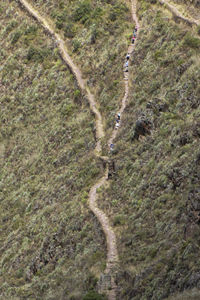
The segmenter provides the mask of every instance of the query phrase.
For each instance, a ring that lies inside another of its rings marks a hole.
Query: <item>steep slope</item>
[[[146,1],[140,1],[139,11],[141,26],[140,34],[135,53],[132,58],[133,63],[131,70],[133,78],[128,104],[113,154],[116,167],[116,174],[108,189],[103,191],[99,197],[102,209],[106,210],[113,222],[120,251],[121,273],[118,278],[118,283],[121,288],[119,299],[165,299],[171,294],[195,287],[199,288],[199,254],[200,240],[199,215],[200,211],[199,200],[199,176],[200,172],[199,155],[200,151],[199,146],[199,106],[200,92],[198,83],[200,79],[199,56],[200,43],[196,26],[192,29],[182,22],[178,24],[174,23],[167,9],[159,5],[153,5]],[[152,124],[151,135],[139,140],[133,139],[136,121],[142,117],[148,119]],[[198,290],[190,295],[199,295]],[[186,291],[185,298],[190,293]]]
[[[43,34],[35,23],[26,18],[23,23],[21,13],[13,2],[6,10],[6,2],[2,4],[0,11],[5,29],[1,31],[3,43],[1,54],[3,61],[1,87],[3,109],[1,114],[2,126],[1,166],[3,170],[1,179],[2,191],[2,212],[1,285],[1,296],[5,299],[15,298],[44,299],[81,299],[88,291],[96,287],[96,277],[105,266],[105,248],[99,226],[88,212],[86,204],[89,188],[91,200],[107,175],[94,184],[100,175],[94,155],[95,139],[94,121],[91,117],[87,105],[87,100],[81,93],[73,77],[63,65],[51,41]],[[117,279],[120,290],[119,299],[164,299],[172,293],[199,286],[199,263],[198,259],[199,243],[199,115],[199,38],[195,37],[196,29],[189,29],[185,24],[174,25],[164,7],[152,5],[147,1],[140,1],[139,12],[142,24],[139,43],[132,59],[133,65],[130,69],[134,80],[130,86],[129,105],[126,110],[113,155],[117,168],[117,174],[107,190],[101,187],[99,203],[103,203],[102,207],[110,216],[116,229],[120,251],[121,271]],[[112,84],[118,70],[108,79],[108,74],[101,76],[88,65],[86,76],[93,70],[97,79],[101,81],[108,95],[117,95],[115,99],[111,99],[112,109],[108,108],[110,104],[106,100],[101,108],[107,121],[105,128],[110,124],[116,110],[119,98],[123,94],[122,81]],[[152,135],[143,140],[133,140],[134,123],[143,115],[152,122]],[[87,82],[95,96],[101,96],[101,90],[91,77]],[[87,56],[87,45],[83,50],[78,47],[77,63],[81,56]],[[54,9],[55,1],[47,1],[47,7],[43,7],[46,18],[47,9]],[[107,223],[111,239],[116,244],[115,234]],[[124,47],[119,57],[114,58],[116,66],[127,48]],[[117,256],[116,245],[110,254],[115,260]],[[56,3],[58,10],[63,10],[64,1]],[[119,19],[118,13],[122,10],[114,12],[114,22]],[[78,28],[85,24],[78,16]],[[58,48],[63,46],[62,39],[56,41]],[[102,299],[103,297],[92,292],[94,299]],[[54,80],[51,84],[47,80],[52,73]],[[110,93],[109,89],[114,84],[115,90]],[[65,140],[66,122],[69,126]],[[115,299],[116,295],[111,292],[110,299]],[[114,132],[109,143],[117,136]],[[193,295],[198,297],[198,291],[194,290]],[[94,18],[90,13],[86,20]],[[38,5],[42,7],[41,1],[35,1]],[[127,85],[124,103],[127,99]],[[107,55],[103,63],[108,62]]]
[[[86,203],[89,190],[99,174],[99,167],[93,154],[95,143],[94,119],[90,112],[87,99],[80,91],[73,76],[60,58],[59,53],[54,44],[37,24],[24,14],[14,2],[6,2],[0,3],[1,23],[1,56],[3,63],[1,67],[0,95],[1,103],[1,156],[0,160],[1,168],[1,210],[0,287],[0,299],[42,299],[82,297],[85,293],[96,285],[96,277],[104,268],[106,251],[102,232],[96,220],[89,210]]]

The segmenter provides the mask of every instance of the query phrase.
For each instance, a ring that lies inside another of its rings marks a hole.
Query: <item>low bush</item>
[[[89,291],[83,298],[83,300],[106,300],[107,298],[105,296],[101,295],[94,291]]]
[[[185,37],[183,42],[184,44],[185,45],[191,48],[195,49],[199,49],[200,47],[200,39],[192,36],[190,33],[187,33]]]
[[[12,36],[11,43],[13,44],[17,43],[17,42],[21,36],[22,34],[22,32],[20,31],[16,31]]]
[[[72,42],[73,50],[73,52],[77,52],[80,48],[81,47],[81,43],[78,39],[74,39]]]
[[[89,0],[86,0],[79,2],[75,9],[74,10],[73,14],[73,18],[75,22],[79,21],[84,24],[85,22],[89,20],[92,10],[91,1]]]
[[[29,49],[26,57],[28,61],[32,61],[31,60],[35,62],[43,62],[45,58],[46,59],[50,54],[50,50],[46,48],[47,49],[43,48],[45,49],[38,48],[31,46]]]
[[[66,24],[63,28],[65,37],[69,38],[73,38],[75,36],[76,32],[75,27],[73,23],[70,23]]]

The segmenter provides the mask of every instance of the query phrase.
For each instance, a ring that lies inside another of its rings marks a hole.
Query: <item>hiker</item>
[[[113,161],[112,159],[108,161],[108,175],[107,179],[109,179],[113,177],[114,174],[115,176],[115,168],[116,170],[115,165],[114,159]]]
[[[112,178],[112,174],[109,170],[107,179],[110,180],[108,179]]]
[[[138,28],[136,25],[134,31],[137,32]]]
[[[134,37],[136,38],[136,33],[134,31],[133,36]]]
[[[120,122],[120,113],[119,114],[118,112],[117,117]]]
[[[115,128],[116,129],[118,129],[120,125],[119,123],[120,122],[116,123]]]
[[[113,151],[114,149],[114,144],[110,144],[110,150]]]
[[[127,61],[129,60],[130,56],[129,52],[126,57]]]
[[[132,43],[133,45],[135,41],[135,37],[132,37]]]
[[[127,60],[125,64],[125,68],[124,72],[128,72],[128,65],[129,61]]]

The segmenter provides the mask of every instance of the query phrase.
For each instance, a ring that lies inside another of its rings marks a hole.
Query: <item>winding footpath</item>
[[[101,156],[102,148],[101,144],[101,140],[105,135],[103,127],[103,121],[93,94],[90,92],[89,88],[86,83],[86,80],[83,79],[81,72],[77,66],[73,62],[71,58],[68,53],[67,48],[63,39],[59,34],[55,32],[54,26],[37,12],[32,6],[32,5],[25,0],[17,0],[24,9],[40,24],[41,24],[45,31],[52,37],[60,52],[61,57],[71,70],[75,77],[82,92],[86,94],[89,102],[91,111],[95,114],[96,124],[96,143],[95,152],[96,156]],[[110,278],[110,282],[109,287],[106,291],[109,300],[115,300],[116,298],[117,286],[115,282],[113,274],[119,261],[117,248],[116,237],[115,233],[109,222],[108,218],[104,212],[98,208],[97,203],[97,189],[106,184],[108,177],[108,164],[107,164],[104,175],[91,189],[89,193],[89,206],[91,210],[95,215],[99,221],[106,237],[107,245],[107,260],[105,274]],[[128,74],[124,73],[125,75],[125,94],[122,100],[122,104],[120,110],[121,116],[125,108],[128,96]],[[131,0],[132,16],[133,20],[139,29],[139,23],[136,14],[136,6],[137,0]],[[116,137],[117,131],[114,129],[112,134],[108,142],[108,148]],[[135,45],[130,45],[128,49],[128,53],[132,53]],[[109,159],[106,157],[102,158],[107,161]]]

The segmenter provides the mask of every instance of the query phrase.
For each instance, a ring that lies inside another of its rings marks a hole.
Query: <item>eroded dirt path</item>
[[[163,0],[159,0],[159,3],[166,6],[166,7],[174,16],[183,21],[189,25],[195,25],[199,26],[200,24],[200,20],[197,20],[193,18],[190,16],[191,17],[186,17],[182,15],[178,9],[173,5],[168,2],[169,1]]]
[[[100,156],[102,151],[101,140],[105,135],[104,133],[102,117],[98,109],[98,107],[93,94],[90,91],[87,85],[86,80],[82,78],[82,75],[80,70],[73,62],[67,51],[67,48],[62,36],[56,33],[54,26],[38,12],[25,0],[17,0],[28,13],[33,17],[42,25],[44,29],[54,40],[60,52],[60,54],[63,60],[70,68],[72,72],[75,76],[79,86],[84,94],[85,93],[88,99],[90,106],[91,111],[95,114],[96,124],[96,141],[95,155]],[[89,206],[91,210],[95,215],[98,219],[101,225],[106,237],[107,245],[107,261],[105,273],[110,280],[110,283],[106,290],[109,300],[116,300],[117,287],[114,278],[114,274],[117,265],[119,261],[117,248],[116,237],[115,233],[109,222],[108,218],[104,212],[98,208],[97,201],[97,190],[104,185],[105,185],[108,177],[108,164],[107,164],[104,175],[91,189],[89,193]],[[124,73],[125,75],[124,81],[125,83],[125,92],[124,96],[122,100],[120,112],[122,117],[127,101],[129,88],[128,87],[128,80],[129,76],[128,73]],[[136,8],[137,0],[131,0],[131,10],[133,21],[137,25],[138,29],[137,36],[139,31],[139,24],[136,13]],[[112,134],[108,142],[108,148],[116,137],[117,131],[114,129]],[[132,53],[135,45],[130,45],[128,49],[127,53]],[[109,157],[106,157],[102,160],[107,161]]]
[[[29,14],[41,24],[45,30],[54,40],[60,52],[60,54],[63,60],[68,66],[69,67],[76,78],[79,86],[83,93],[85,93],[88,99],[90,106],[91,111],[95,114],[96,122],[96,137],[97,141],[95,150],[98,155],[100,155],[102,150],[101,145],[101,141],[100,141],[105,135],[104,133],[102,117],[97,107],[98,107],[93,94],[90,91],[86,83],[86,80],[83,79],[82,76],[80,69],[74,64],[70,56],[69,56],[67,48],[65,43],[61,36],[57,33],[56,33],[54,28],[52,24],[43,17],[40,14],[40,13],[33,8],[32,5],[25,0],[17,0],[22,6],[24,8],[29,12]]]

